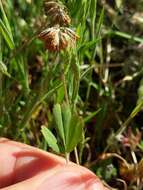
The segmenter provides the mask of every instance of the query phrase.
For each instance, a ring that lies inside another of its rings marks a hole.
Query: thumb
[[[32,190],[46,190],[50,187],[50,190],[81,190],[105,190],[100,180],[91,172],[87,169],[81,166],[79,166],[71,162],[68,165],[63,158],[55,155],[27,145],[20,143],[8,140],[9,139],[0,139],[0,148],[1,152],[0,161],[2,168],[0,165],[0,190],[25,190],[26,188]]]

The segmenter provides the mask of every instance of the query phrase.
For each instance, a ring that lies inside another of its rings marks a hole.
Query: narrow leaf
[[[41,131],[46,141],[50,148],[51,147],[55,152],[59,152],[59,148],[57,144],[57,139],[56,138],[48,128],[44,126],[43,125]]]
[[[63,124],[62,117],[61,107],[60,104],[56,104],[53,109],[54,119],[55,119],[56,127],[61,138],[62,138],[64,144],[65,146],[65,137]]]
[[[71,120],[70,125],[70,129],[68,134],[67,135],[66,150],[66,152],[70,152],[73,151],[73,150],[81,140],[82,138],[83,122],[77,115],[74,115]]]
[[[3,22],[4,22],[6,27],[11,34],[11,38],[12,37],[11,28],[8,20],[6,15],[1,1],[0,2],[0,10],[2,14],[2,16]]]
[[[66,104],[63,104],[62,107],[62,113],[63,123],[65,135],[65,141],[67,141],[67,136],[69,133],[70,128],[71,114],[70,106]]]
[[[12,49],[14,48],[14,44],[13,39],[12,39],[10,34],[6,27],[1,19],[0,20],[0,32],[4,38],[7,43],[7,44],[11,50]]]
[[[88,116],[84,118],[84,122],[88,122],[89,121],[102,110],[101,109],[100,107],[99,109],[91,113],[90,112],[90,116],[89,114]]]
[[[100,14],[99,20],[98,20],[96,28],[96,39],[98,37],[100,33],[101,27],[104,21],[104,8],[103,8]]]
[[[0,72],[8,76],[9,78],[10,76],[11,75],[7,72],[7,68],[5,64],[1,61],[0,62]]]
[[[14,43],[12,34],[10,25],[7,17],[2,4],[2,1],[0,1],[0,13],[2,16],[0,20],[0,32],[3,36],[7,43],[11,50],[12,49],[14,48]]]
[[[74,75],[73,80],[73,85],[74,89],[73,87],[72,98],[72,102],[75,102],[77,98],[78,94],[79,87],[80,73],[79,63],[78,60],[75,60],[71,65],[71,71],[72,71]]]

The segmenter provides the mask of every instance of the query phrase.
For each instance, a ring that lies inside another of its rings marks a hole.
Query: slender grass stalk
[[[35,97],[32,102],[31,105],[28,106],[30,106],[25,115],[23,119],[20,124],[21,129],[25,129],[24,128],[29,121],[31,117],[32,114],[39,104],[52,94],[59,88],[61,87],[61,84],[59,85],[58,86],[54,88],[50,91],[46,93],[41,95],[40,93],[40,95]]]
[[[79,165],[80,164],[78,154],[77,148],[75,146],[74,151],[75,156],[76,160],[76,163]]]
[[[61,64],[61,70],[62,72],[61,76],[64,88],[64,92],[65,100],[68,106],[69,104],[70,106],[69,99],[67,89],[66,77],[65,76],[64,66],[62,65]],[[68,164],[70,160],[70,153],[67,153],[66,151],[65,155],[66,159],[66,163]]]
[[[67,105],[70,105],[69,97],[68,96],[67,86],[65,74],[64,70],[63,65],[61,65],[62,69],[62,73],[61,76],[64,88],[65,102],[66,100]],[[74,151],[75,156],[76,160],[76,162],[79,166],[79,161],[77,149],[75,146]],[[70,153],[65,153],[66,159],[66,163],[69,163],[70,155]]]
[[[3,92],[2,83],[2,73],[0,71],[0,98],[2,98],[2,90]],[[2,61],[2,40],[0,35],[0,61]]]
[[[65,100],[68,105],[70,104],[69,101],[69,99],[67,89],[66,77],[65,76],[64,70],[62,70],[62,75],[61,76],[64,88],[64,90]]]
[[[91,0],[91,7],[93,11],[92,10],[91,21],[91,37],[93,41],[95,40],[96,36],[96,16],[97,4],[97,0]],[[96,45],[93,51],[93,56],[92,56],[94,60],[94,58],[96,53]]]

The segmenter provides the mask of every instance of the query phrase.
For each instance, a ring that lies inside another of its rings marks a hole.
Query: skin
[[[0,138],[0,190],[23,190],[27,189],[28,190],[47,190],[48,188],[51,190],[83,190],[109,190],[104,187],[99,179],[91,172],[87,169],[81,166],[79,166],[71,162],[68,165],[63,158],[55,155],[30,146],[3,138]]]

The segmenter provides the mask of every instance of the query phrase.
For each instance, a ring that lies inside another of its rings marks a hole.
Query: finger
[[[36,148],[20,143],[6,139],[0,139],[0,152],[2,153],[0,157],[0,163],[2,163],[0,166],[0,188],[25,180],[34,176],[43,171],[43,172],[48,170],[52,168],[53,169],[58,165],[64,164],[65,160],[64,159],[60,157],[46,152]]]
[[[0,157],[0,163],[4,163],[0,173],[0,186],[1,190],[23,190],[26,188],[32,190],[45,190],[49,188],[52,190],[60,190],[62,189],[67,190],[71,190],[75,189],[80,190],[104,190],[103,186],[99,179],[91,172],[83,167],[79,166],[75,164],[71,163],[67,165],[64,159],[60,157],[32,147],[24,144],[8,140],[0,140],[0,149],[3,156]]]

